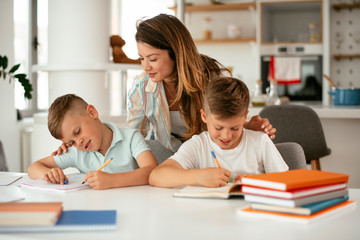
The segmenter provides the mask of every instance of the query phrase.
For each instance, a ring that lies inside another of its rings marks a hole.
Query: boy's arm
[[[64,174],[61,168],[59,168],[55,161],[53,156],[49,156],[32,163],[28,168],[28,174],[30,178],[35,179],[42,179],[48,182],[57,183],[63,184],[65,180],[68,180]]]
[[[131,186],[144,185],[148,184],[149,175],[154,168],[158,165],[156,160],[154,156],[151,151],[147,150],[139,154],[140,155],[136,158],[139,168],[132,171],[120,173],[112,173],[112,174],[100,171],[95,171],[89,172],[85,177],[84,181],[88,182],[92,188],[97,189],[103,189],[123,187]]]
[[[176,161],[172,159],[168,159],[152,171],[149,179],[149,183],[154,186],[163,187],[177,187],[185,185],[200,185],[208,187],[218,187],[226,185],[231,175],[231,172],[225,169],[221,168],[215,168],[193,169],[185,169]]]

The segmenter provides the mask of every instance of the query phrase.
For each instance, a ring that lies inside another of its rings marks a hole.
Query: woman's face
[[[175,71],[175,63],[170,57],[167,50],[164,50],[152,47],[151,45],[141,42],[137,43],[138,52],[141,62],[143,69],[149,74],[151,81],[156,82],[166,81],[167,82],[171,82],[176,74]]]

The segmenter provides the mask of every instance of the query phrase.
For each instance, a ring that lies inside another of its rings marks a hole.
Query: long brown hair
[[[192,38],[190,33],[181,21],[174,16],[165,14],[161,14],[149,19],[138,21],[137,26],[136,41],[145,43],[162,50],[167,50],[171,59],[174,60],[177,74],[177,92],[174,102],[179,102],[180,112],[187,128],[187,133],[183,136],[189,139],[192,135],[200,133],[206,129],[206,125],[201,121],[200,110],[202,106],[205,90],[209,81],[213,76],[220,75],[222,70],[219,63],[214,59],[199,53]]]

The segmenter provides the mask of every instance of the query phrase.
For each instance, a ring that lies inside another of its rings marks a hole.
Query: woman
[[[142,66],[145,72],[136,78],[128,94],[129,99],[128,106],[126,127],[136,128],[140,130],[146,139],[158,140],[161,144],[172,152],[176,151],[183,141],[195,134],[199,134],[207,128],[201,120],[200,111],[202,107],[204,92],[208,83],[214,76],[221,75],[232,76],[228,70],[215,60],[199,53],[189,32],[186,28],[175,16],[161,14],[150,19],[138,22],[136,36],[137,46]],[[255,116],[244,126],[249,129],[266,132],[273,139],[275,130],[266,118],[261,120],[260,116]]]

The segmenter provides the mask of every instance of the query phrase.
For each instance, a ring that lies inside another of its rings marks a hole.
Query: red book
[[[349,176],[346,174],[330,172],[314,170],[304,169],[296,169],[282,172],[268,173],[263,174],[246,176],[241,179],[242,185],[247,185],[260,187],[279,190],[288,190],[309,187],[329,184],[342,183],[347,183]]]

